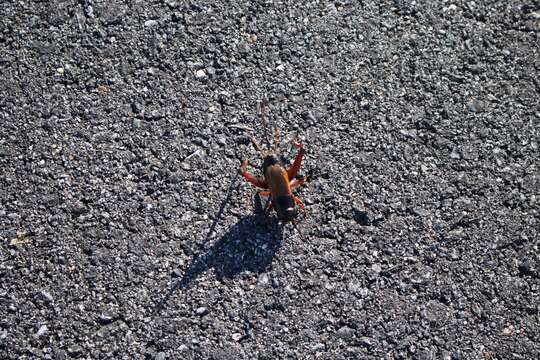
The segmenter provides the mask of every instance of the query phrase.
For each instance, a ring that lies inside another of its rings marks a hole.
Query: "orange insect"
[[[283,222],[294,222],[298,215],[298,208],[305,213],[305,207],[301,200],[292,194],[292,190],[304,184],[310,178],[306,177],[299,179],[295,178],[299,172],[303,158],[306,152],[303,146],[299,141],[297,136],[293,141],[293,146],[297,148],[298,152],[291,167],[286,170],[279,159],[279,132],[276,128],[273,149],[263,152],[252,135],[251,141],[256,150],[262,155],[263,159],[262,169],[263,177],[256,177],[247,171],[248,161],[244,160],[240,166],[239,173],[249,182],[262,190],[258,193],[262,196],[269,196],[271,201],[270,205],[267,209],[267,216],[272,209],[275,209],[278,219]],[[265,124],[264,111],[261,111],[262,117]]]

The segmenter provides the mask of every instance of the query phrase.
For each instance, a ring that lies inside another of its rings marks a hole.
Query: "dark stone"
[[[367,211],[362,210],[355,208],[353,208],[353,217],[356,222],[363,226],[370,226],[371,224],[371,220],[367,212]]]

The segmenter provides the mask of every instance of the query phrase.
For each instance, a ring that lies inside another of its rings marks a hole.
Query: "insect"
[[[293,146],[298,149],[297,153],[292,166],[286,169],[279,159],[279,131],[276,127],[275,131],[273,148],[264,152],[251,134],[251,141],[256,150],[260,153],[263,159],[262,168],[263,177],[257,177],[248,172],[247,168],[248,164],[248,160],[244,160],[239,168],[239,172],[248,182],[261,189],[259,195],[271,197],[266,212],[267,217],[273,208],[276,212],[278,220],[285,223],[292,221],[296,228],[295,220],[298,216],[299,210],[305,214],[305,207],[302,201],[292,194],[292,190],[300,186],[309,180],[307,176],[300,179],[296,179],[301,166],[302,161],[306,151],[304,147],[300,142],[297,135],[292,142]],[[264,108],[261,112],[266,131],[267,126],[264,114]]]

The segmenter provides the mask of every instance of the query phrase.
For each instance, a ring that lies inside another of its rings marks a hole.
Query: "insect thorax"
[[[263,160],[262,169],[263,174],[267,174],[266,173],[267,168],[273,165],[278,165],[281,163],[275,154],[270,154],[266,156],[265,156]]]

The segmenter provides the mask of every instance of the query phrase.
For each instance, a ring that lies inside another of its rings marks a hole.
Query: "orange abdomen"
[[[288,177],[287,171],[281,166],[276,164],[267,167],[264,175],[269,188],[273,198],[275,199],[281,196],[291,195],[290,183]]]

